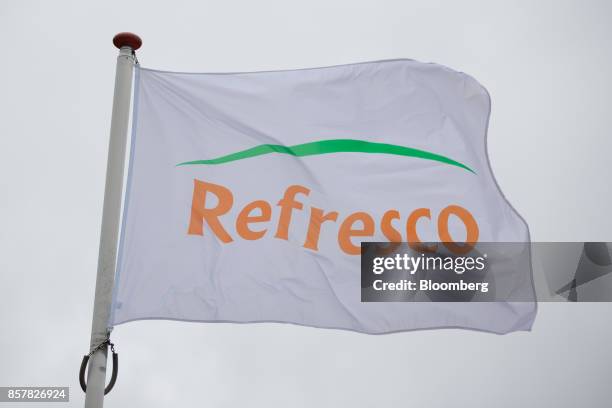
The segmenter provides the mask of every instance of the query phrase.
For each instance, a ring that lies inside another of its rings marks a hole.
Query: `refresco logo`
[[[195,179],[192,204],[188,233],[194,235],[203,235],[205,223],[218,239],[225,243],[232,242],[235,238],[228,233],[225,225],[234,225],[238,235],[244,240],[255,240],[263,238],[268,232],[267,225],[254,230],[256,224],[268,223],[272,217],[272,205],[264,200],[254,200],[242,208],[235,220],[221,219],[233,208],[234,194],[227,187]],[[378,222],[367,212],[359,211],[343,217],[336,211],[329,211],[311,206],[307,233],[302,247],[317,251],[321,229],[331,224],[340,223],[337,234],[337,242],[343,252],[350,255],[360,255],[360,246],[352,242],[352,237],[364,239],[375,235],[376,223],[387,239],[392,242],[406,241],[424,251],[433,251],[436,247],[423,247],[416,231],[416,224],[422,217],[433,222],[430,209],[426,208],[415,209],[407,216],[405,235],[392,226],[392,221],[402,217],[398,210],[388,210]],[[439,239],[451,251],[458,254],[468,253],[479,238],[479,229],[476,221],[469,211],[459,205],[447,205],[437,216],[437,231]],[[304,210],[304,204],[295,197],[299,194],[306,196],[311,192],[306,186],[294,185],[288,187],[277,205],[280,209],[280,216],[273,238],[287,240],[293,212]],[[448,224],[451,215],[458,217],[464,225],[467,232],[466,243],[456,243],[450,233]],[[217,205],[211,208],[205,204],[212,194],[216,197]],[[355,227],[359,223],[362,227]]]
[[[468,210],[458,205],[450,204],[441,210],[433,219],[430,208],[418,208],[411,211],[406,218],[404,231],[398,231],[391,223],[402,218],[400,212],[394,209],[387,210],[379,221],[363,210],[344,216],[336,212],[311,206],[306,236],[303,241],[303,247],[317,252],[322,228],[330,228],[337,223],[337,242],[340,249],[348,255],[360,255],[360,245],[353,242],[353,238],[366,239],[375,235],[377,226],[385,237],[392,242],[407,242],[421,251],[435,251],[435,245],[423,246],[415,225],[423,219],[434,225],[439,239],[450,251],[459,254],[468,253],[478,240],[479,230],[476,220]],[[233,208],[234,194],[230,189],[224,186],[195,179],[188,235],[203,235],[205,224],[220,241],[227,244],[238,237],[229,235],[227,226],[234,225],[239,238],[246,240],[258,240],[271,233],[277,239],[288,240],[293,211],[304,211],[304,200],[310,193],[310,189],[301,185],[289,185],[277,203],[280,213],[274,233],[268,231],[273,209],[270,203],[264,200],[254,200],[242,208],[234,221],[223,217]],[[185,162],[178,165],[216,165],[272,153],[282,153],[299,157],[343,152],[379,153],[412,157],[436,161],[461,168],[475,174],[468,166],[444,156],[416,149],[394,145],[347,139],[335,140],[326,140],[287,147],[267,144],[213,159]],[[465,242],[456,242],[449,232],[449,220],[451,216],[457,217],[464,225],[466,232]],[[216,203],[214,207],[206,205],[214,194]]]

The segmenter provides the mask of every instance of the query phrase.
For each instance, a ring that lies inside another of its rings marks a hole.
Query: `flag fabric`
[[[164,319],[207,322],[280,322],[369,333],[383,333],[429,328],[456,327],[500,333],[530,329],[536,314],[535,302],[482,302],[466,303],[360,302],[360,241],[529,242],[528,227],[502,195],[491,172],[485,148],[490,104],[488,92],[472,77],[441,66],[402,59],[319,68],[247,73],[207,74],[165,72],[137,67],[134,91],[132,140],[118,263],[109,326],[142,319]],[[532,285],[532,280],[523,279],[517,285]]]

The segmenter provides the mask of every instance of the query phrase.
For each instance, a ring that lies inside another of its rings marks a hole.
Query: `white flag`
[[[479,302],[467,303],[361,302],[360,241],[456,242],[529,242],[527,226],[500,193],[488,163],[485,143],[490,103],[486,90],[471,77],[441,66],[406,60],[395,60],[310,69],[250,73],[208,74],[176,73],[136,68],[131,157],[110,326],[139,319],[166,319],[208,322],[282,322],[371,333],[445,327],[460,327],[501,333],[530,329],[537,310],[534,302]],[[532,288],[529,266],[517,286]]]

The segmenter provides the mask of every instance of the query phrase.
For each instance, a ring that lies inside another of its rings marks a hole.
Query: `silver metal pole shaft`
[[[126,147],[129,121],[133,69],[135,61],[133,51],[140,47],[141,41],[136,35],[128,33],[120,33],[112,40],[120,50],[117,60],[115,84],[107,167],[97,274],[90,346],[93,349],[108,338],[108,323],[112,298],[119,234]],[[107,345],[96,351],[90,358],[87,376],[87,388],[85,402],[85,408],[102,408],[103,404],[107,358]]]

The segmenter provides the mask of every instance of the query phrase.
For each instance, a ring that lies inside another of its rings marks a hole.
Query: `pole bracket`
[[[103,348],[107,346],[110,346],[112,354],[113,368],[111,378],[109,383],[106,387],[104,391],[104,395],[108,394],[113,388],[116,382],[117,377],[118,373],[118,354],[115,350],[114,346],[109,337],[102,342],[92,349],[88,354],[83,356],[79,372],[79,382],[82,390],[86,393],[87,387],[85,377],[86,369],[90,358],[94,353]]]

